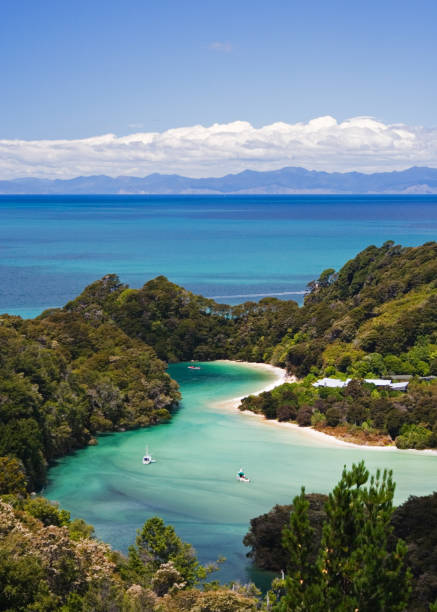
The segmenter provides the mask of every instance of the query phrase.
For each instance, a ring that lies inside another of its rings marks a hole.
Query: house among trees
[[[374,385],[378,387],[388,387],[393,390],[402,391],[406,391],[409,383],[409,381],[397,382],[393,382],[389,379],[364,379],[364,382]],[[345,380],[328,378],[325,377],[313,383],[314,388],[315,387],[342,388],[346,387],[353,379],[349,378]]]

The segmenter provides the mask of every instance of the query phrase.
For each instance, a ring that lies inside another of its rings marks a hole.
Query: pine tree
[[[283,587],[285,588],[286,594],[274,609],[283,612],[290,610],[298,612],[308,610],[310,602],[319,599],[320,589],[318,585],[320,581],[319,571],[312,557],[315,530],[311,527],[308,514],[309,503],[305,496],[305,490],[302,486],[300,495],[295,497],[293,501],[293,510],[290,516],[290,526],[283,531],[283,546],[290,551],[287,573]]]
[[[394,539],[390,523],[393,507],[394,484],[391,471],[378,472],[371,477],[368,487],[369,473],[363,461],[348,471],[345,466],[341,479],[330,495],[326,504],[327,518],[324,525],[322,538],[316,564],[312,566],[310,559],[312,531],[308,521],[308,504],[305,500],[304,491],[293,501],[293,511],[290,518],[290,527],[284,530],[284,543],[290,554],[289,570],[285,582],[285,594],[274,609],[281,612],[307,610],[314,612],[396,612],[404,609],[409,598],[411,575],[405,564],[406,546],[403,541]]]

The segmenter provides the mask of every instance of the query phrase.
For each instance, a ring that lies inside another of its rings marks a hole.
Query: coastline
[[[251,369],[255,369],[269,371],[275,373],[275,379],[267,385],[259,390],[250,393],[250,395],[259,395],[264,392],[270,391],[282,384],[288,382],[297,382],[296,378],[288,375],[285,369],[269,364],[254,362],[227,360],[216,360],[216,363],[228,363],[235,364],[247,367]],[[235,408],[239,413],[238,407],[241,401],[246,395],[245,396],[237,397],[226,400],[224,400],[214,403],[217,405],[228,408]]]
[[[241,412],[238,408],[244,396],[216,402],[215,405],[222,409],[230,410],[257,419],[264,424],[275,427],[288,428],[305,437],[315,443],[320,442],[327,446],[336,447],[348,447],[358,449],[406,453],[426,455],[437,455],[437,449],[399,449],[395,446],[358,444],[353,442],[346,441],[308,426],[302,427],[295,423],[287,422],[281,422],[275,419],[268,419],[263,415],[247,410]],[[284,369],[269,364],[228,360],[217,360],[224,363],[233,363],[257,369],[264,369],[275,373],[275,380],[268,385],[249,395],[258,395],[264,392],[269,391],[286,382],[296,382],[296,378],[288,375]]]

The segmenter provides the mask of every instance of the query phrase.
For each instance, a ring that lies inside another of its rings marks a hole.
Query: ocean
[[[59,307],[77,295],[88,284],[108,273],[115,273],[132,287],[140,287],[148,280],[161,274],[195,292],[231,304],[270,295],[302,302],[306,285],[328,267],[338,268],[369,244],[380,245],[388,239],[409,247],[437,239],[437,196],[178,196],[106,196],[0,196],[0,311],[32,318],[48,307]]]

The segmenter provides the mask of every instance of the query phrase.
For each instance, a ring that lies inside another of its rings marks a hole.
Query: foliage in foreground
[[[183,610],[213,612],[254,611],[256,602],[250,590],[238,586],[232,590],[214,583],[205,590],[198,589],[213,568],[200,565],[191,546],[180,539],[172,528],[156,517],[146,521],[127,557],[115,552],[107,545],[92,537],[92,528],[79,520],[72,521],[68,512],[61,510],[42,498],[24,499],[10,495],[7,501],[0,501],[0,609],[10,612],[29,610],[44,612],[58,611],[67,612],[138,612],[143,611],[170,612]]]
[[[392,521],[395,535],[403,539],[407,545],[407,561],[413,576],[413,591],[408,608],[408,612],[427,612],[429,603],[437,601],[437,491],[432,494],[425,496],[412,496],[394,511]]]
[[[393,538],[393,528],[390,522],[393,510],[392,502],[395,487],[390,472],[378,473],[369,479],[369,473],[362,462],[349,469],[344,469],[341,480],[328,497],[325,507],[326,514],[319,549],[314,563],[313,546],[314,530],[310,523],[308,512],[309,503],[303,490],[294,500],[289,526],[283,531],[283,544],[288,553],[288,566],[285,581],[277,581],[271,593],[272,600],[277,600],[272,609],[279,612],[311,610],[315,612],[328,610],[335,612],[358,610],[365,612],[392,612],[404,610],[409,599],[411,576],[405,560],[407,550],[404,541]],[[276,593],[283,589],[284,593],[278,600]]]
[[[289,562],[289,554],[282,544],[282,534],[284,529],[288,524],[293,505],[276,505],[267,513],[250,520],[250,528],[243,540],[244,545],[251,548],[247,554],[258,568],[278,572],[287,569]],[[313,550],[313,561],[315,561],[321,538],[323,524],[326,518],[325,504],[327,499],[327,495],[317,494],[307,494],[305,498],[308,504],[308,519],[313,530],[312,546]]]
[[[391,518],[392,536],[388,539],[389,544],[395,538],[400,538],[405,541],[407,547],[406,562],[412,574],[412,593],[406,609],[410,612],[428,612],[430,604],[437,600],[437,492],[427,496],[412,496],[394,511]],[[290,562],[289,548],[283,545],[282,531],[290,526],[290,515],[294,505],[281,506],[277,505],[269,512],[251,520],[250,529],[243,542],[251,549],[248,555],[259,568],[276,571],[286,570]],[[313,531],[311,539],[312,552],[310,558],[315,562],[322,538],[322,528],[327,516],[324,506],[326,495],[306,494],[305,499],[308,504],[308,514],[309,526]],[[299,504],[303,501],[299,495]]]

